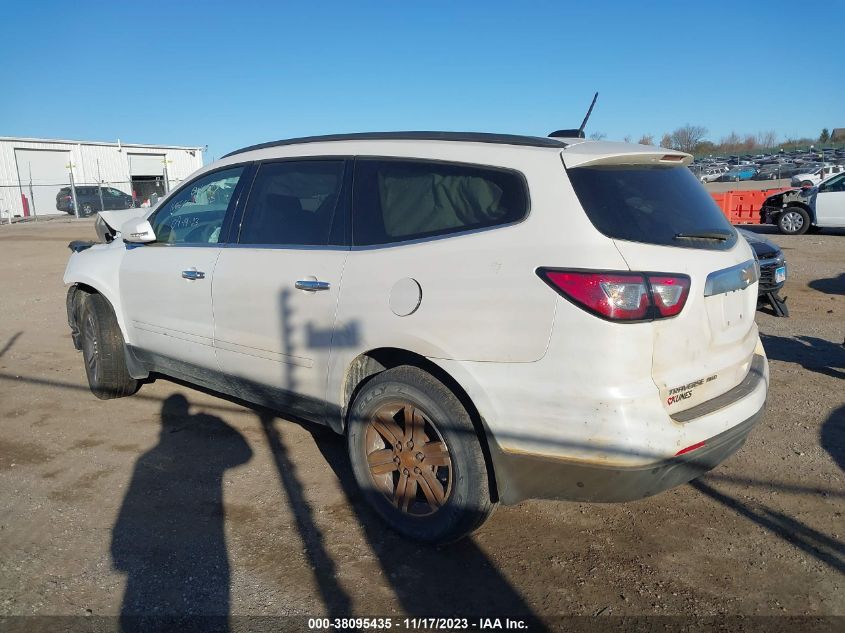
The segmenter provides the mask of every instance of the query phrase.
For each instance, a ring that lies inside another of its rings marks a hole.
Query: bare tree
[[[673,142],[670,134],[665,132],[660,142],[660,147],[668,148],[672,148]]]
[[[704,138],[707,133],[707,128],[700,126],[687,124],[678,128],[672,132],[670,136],[672,148],[691,153],[695,152],[698,145]]]
[[[732,131],[728,136],[724,137],[720,140],[720,144],[724,151],[732,151],[738,149],[741,143],[741,140],[739,136],[736,132]]]
[[[627,143],[631,143],[632,141],[632,139],[631,135],[626,135],[623,139],[624,142]]]
[[[605,133],[598,131],[591,133],[589,137],[592,140],[601,140],[605,139],[607,135]]]
[[[650,134],[643,134],[637,142],[640,144],[645,145],[654,145],[654,140],[652,135]]]
[[[760,147],[767,148],[773,148],[777,143],[777,134],[773,129],[768,131],[760,132],[757,135],[757,142]]]

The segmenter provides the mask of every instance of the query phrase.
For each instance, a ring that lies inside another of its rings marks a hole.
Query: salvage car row
[[[791,177],[793,186],[811,186],[832,175],[845,172],[845,149],[832,149],[819,152],[787,152],[769,155],[737,156],[698,159],[689,167],[702,183],[715,182],[736,182],[750,180],[777,180]]]

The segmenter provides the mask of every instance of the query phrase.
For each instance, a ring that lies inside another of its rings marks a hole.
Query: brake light
[[[682,309],[688,296],[690,284],[687,277],[659,275],[646,275],[651,288],[654,305],[662,317],[669,317],[677,315]]]
[[[543,280],[565,298],[587,311],[609,320],[618,321],[639,321],[673,317],[682,311],[689,293],[690,281],[688,276],[657,273],[643,273],[558,270],[542,268],[536,272]]]

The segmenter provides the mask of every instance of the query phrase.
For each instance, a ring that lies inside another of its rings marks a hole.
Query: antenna
[[[552,138],[585,138],[584,130],[598,97],[598,91],[594,95],[592,102],[581,124],[580,128],[576,129],[565,129],[557,130],[548,135]]]
[[[585,116],[579,129],[579,137],[582,138],[584,137],[584,130],[589,118],[590,117],[599,94],[600,93],[596,92],[589,108]]]

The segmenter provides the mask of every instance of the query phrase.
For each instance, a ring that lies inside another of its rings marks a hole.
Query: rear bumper
[[[636,500],[653,495],[690,481],[712,469],[736,452],[744,443],[751,430],[764,415],[764,406],[757,413],[729,429],[705,441],[705,446],[685,454],[636,467],[622,467],[571,461],[527,454],[501,453],[497,462],[497,479],[504,480],[506,493],[501,501],[507,503],[529,498],[536,498],[594,502],[620,502]]]

